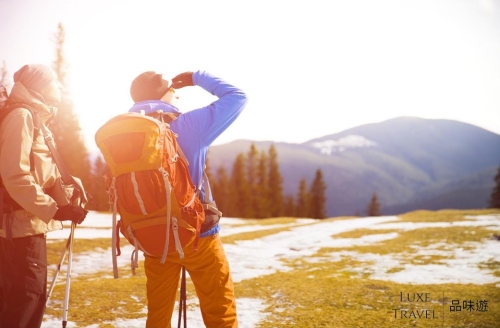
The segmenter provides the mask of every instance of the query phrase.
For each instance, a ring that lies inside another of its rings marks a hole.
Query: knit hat
[[[26,88],[34,91],[39,93],[45,88],[52,82],[57,79],[57,75],[52,68],[48,66],[40,64],[33,64],[29,65],[24,66],[14,74],[14,83],[21,82]]]
[[[132,98],[135,103],[147,100],[159,100],[168,92],[169,88],[169,81],[162,79],[162,74],[158,74],[153,71],[148,71],[143,73],[138,76],[133,80],[131,85],[130,92]]]

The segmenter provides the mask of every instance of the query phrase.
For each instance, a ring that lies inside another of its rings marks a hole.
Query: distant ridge
[[[396,214],[416,209],[471,208],[485,208],[494,183],[493,178],[500,163],[500,135],[470,124],[451,120],[408,117],[400,117],[377,123],[363,125],[298,144],[275,143],[281,172],[284,178],[284,194],[296,195],[300,179],[304,177],[310,183],[317,168],[322,169],[327,187],[327,212],[328,216],[364,214],[372,193],[376,192],[381,203],[383,214]],[[252,142],[260,150],[267,151],[272,141],[238,140],[227,144],[212,146],[209,153],[209,164],[211,169],[224,165],[229,172],[238,153],[247,153]]]

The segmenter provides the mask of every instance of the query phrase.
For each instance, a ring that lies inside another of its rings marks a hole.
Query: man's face
[[[56,106],[60,104],[62,100],[62,86],[60,82],[57,80],[53,80],[48,86],[43,89],[41,93],[45,100],[47,104],[47,105]]]

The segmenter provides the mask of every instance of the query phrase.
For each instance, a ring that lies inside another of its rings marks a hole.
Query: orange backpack
[[[165,263],[166,255],[178,251],[180,258],[184,257],[183,249],[191,244],[197,249],[201,226],[205,219],[203,207],[196,188],[189,175],[188,164],[176,140],[177,135],[171,130],[169,124],[148,116],[136,113],[126,113],[117,116],[105,123],[97,132],[95,136],[96,143],[100,150],[109,169],[105,177],[106,186],[113,209],[113,228],[112,245],[114,277],[118,277],[116,256],[120,255],[118,230],[136,248],[132,254],[132,273],[138,266],[138,250],[142,250],[145,254],[161,258],[161,263]],[[120,214],[120,222],[116,222],[116,213]]]

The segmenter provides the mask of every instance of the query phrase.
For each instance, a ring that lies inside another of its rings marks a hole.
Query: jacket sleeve
[[[194,131],[196,131],[203,145],[201,146],[208,146],[232,124],[240,114],[246,105],[248,100],[247,96],[243,91],[221,79],[214,76],[204,71],[198,71],[193,74],[193,83],[219,98],[208,106],[196,109],[183,114],[185,122]]]
[[[51,197],[44,193],[41,185],[36,181],[34,176],[30,173],[30,155],[33,144],[33,138],[34,128],[32,115],[27,109],[16,109],[5,118],[2,124],[2,132],[0,138],[0,173],[4,186],[12,198],[27,211],[39,218],[47,223],[53,218],[57,209],[57,204]],[[39,163],[39,165],[54,165],[51,161],[50,163]],[[46,173],[41,171],[38,176],[43,178]]]

